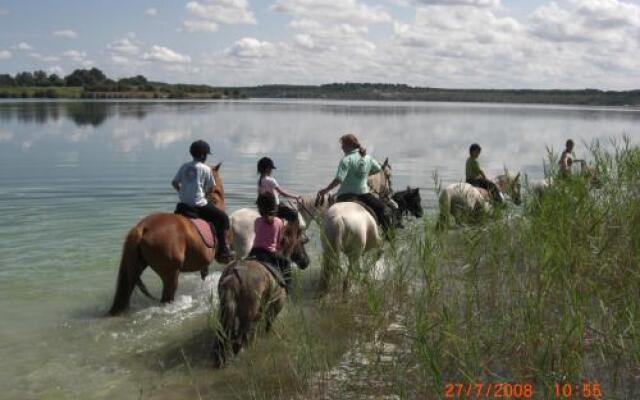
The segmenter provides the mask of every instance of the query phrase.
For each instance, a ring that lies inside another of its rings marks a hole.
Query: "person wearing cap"
[[[495,201],[499,203],[503,201],[501,193],[495,183],[488,179],[485,173],[480,167],[478,160],[477,160],[481,152],[480,144],[474,143],[470,146],[469,151],[470,155],[467,159],[465,168],[466,182],[476,187],[482,188],[489,191]]]
[[[255,236],[254,242],[248,257],[261,261],[267,262],[279,268],[288,287],[291,279],[291,261],[285,256],[281,252],[280,246],[284,232],[284,221],[277,216],[278,210],[278,206],[275,195],[269,192],[259,194],[257,204],[260,217],[255,220],[254,225]]]
[[[335,176],[333,180],[329,185],[318,192],[318,196],[322,197],[339,185],[336,201],[338,202],[358,200],[365,204],[374,212],[384,231],[387,232],[390,225],[390,219],[385,204],[378,198],[369,192],[368,182],[368,176],[380,172],[382,168],[380,164],[373,158],[367,154],[365,150],[360,144],[356,136],[352,134],[345,134],[340,139],[341,148],[344,154],[340,162]]]
[[[280,202],[279,195],[288,198],[299,200],[300,197],[284,190],[272,175],[273,171],[276,167],[272,159],[268,157],[262,157],[257,164],[257,171],[260,176],[258,182],[258,195],[266,193],[271,193],[275,198],[276,204],[278,208],[278,216],[288,221],[298,221],[298,215],[297,211],[285,205]]]
[[[179,169],[172,181],[173,188],[178,192],[179,198],[178,210],[186,208],[195,212],[199,217],[212,223],[216,232],[217,243],[216,260],[221,263],[225,264],[233,260],[233,255],[226,242],[226,238],[229,227],[229,218],[226,213],[207,200],[207,194],[211,192],[216,184],[210,167],[204,163],[211,152],[209,144],[201,139],[192,143],[189,150],[193,160],[182,165]],[[206,277],[206,270],[201,273]]]

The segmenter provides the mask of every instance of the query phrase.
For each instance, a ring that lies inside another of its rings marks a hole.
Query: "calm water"
[[[284,187],[299,193],[313,193],[330,181],[340,156],[338,137],[344,132],[355,132],[376,159],[389,158],[394,170],[394,187],[420,186],[426,207],[434,206],[433,175],[436,170],[445,183],[461,180],[469,143],[478,141],[484,148],[480,161],[491,174],[501,173],[503,166],[541,178],[547,145],[559,152],[566,138],[572,137],[579,143],[625,135],[640,139],[640,111],[624,109],[470,104],[287,101],[198,102],[0,102],[0,322],[0,398],[122,398],[161,397],[166,388],[192,396],[177,350],[205,327],[210,291],[216,284],[215,275],[202,284],[197,275],[182,275],[177,302],[163,308],[136,295],[130,315],[111,319],[101,318],[110,304],[124,234],[140,217],[155,211],[172,211],[176,197],[168,184],[179,165],[188,159],[188,144],[199,137],[213,143],[213,161],[223,161],[222,174],[230,210],[253,204],[255,189],[255,162],[261,155],[270,155],[278,166],[277,177]],[[158,283],[152,273],[143,276],[157,292]],[[212,373],[204,366],[195,365],[196,373],[205,377]],[[578,146],[577,157],[584,155],[584,146]]]

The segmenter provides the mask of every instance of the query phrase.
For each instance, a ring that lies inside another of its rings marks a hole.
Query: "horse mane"
[[[207,194],[207,199],[213,203],[217,207],[224,211],[225,209],[225,202],[223,182],[220,175],[219,171],[221,163],[214,166],[209,165],[216,184],[211,192]]]

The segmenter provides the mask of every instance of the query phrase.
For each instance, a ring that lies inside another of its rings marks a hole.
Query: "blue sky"
[[[0,0],[0,72],[7,73],[38,69],[66,75],[76,68],[96,66],[111,76],[120,77],[141,73],[152,79],[174,82],[206,83],[218,85],[248,85],[272,83],[314,84],[333,82],[388,82],[437,87],[494,88],[568,88],[637,89],[640,83],[640,2],[635,0],[240,0],[182,0],[160,1]]]

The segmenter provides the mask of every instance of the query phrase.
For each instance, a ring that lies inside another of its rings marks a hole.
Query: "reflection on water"
[[[194,321],[190,315],[204,313],[211,284],[202,285],[195,275],[182,279],[177,297],[186,299],[174,314],[156,313],[147,321],[149,303],[137,298],[134,318],[106,321],[94,318],[105,312],[111,297],[124,234],[139,218],[154,211],[171,211],[177,198],[168,183],[180,164],[188,159],[189,142],[202,137],[213,145],[214,161],[223,161],[222,173],[229,209],[252,205],[255,198],[255,162],[261,155],[272,155],[278,166],[277,177],[284,186],[294,192],[311,193],[326,185],[332,178],[341,155],[337,139],[344,132],[355,132],[374,157],[391,161],[396,189],[409,185],[425,188],[422,197],[428,207],[435,207],[433,175],[436,170],[445,183],[462,180],[469,143],[478,142],[484,147],[481,162],[491,175],[500,173],[505,166],[539,178],[548,145],[558,151],[569,136],[579,144],[626,134],[634,140],[640,136],[640,112],[623,109],[473,104],[298,101],[163,102],[0,101],[0,294],[0,344],[0,357],[6,365],[0,372],[0,391],[29,397],[80,397],[80,393],[93,393],[95,397],[111,397],[137,387],[125,368],[134,368],[133,376],[148,376],[148,366],[129,366],[136,348],[150,348],[146,338],[160,336],[164,342],[189,334],[187,326],[202,326],[203,320]],[[126,337],[126,350],[117,350],[115,337]],[[159,287],[152,274],[144,274],[153,288]],[[577,157],[584,156],[584,146],[577,146]],[[13,393],[12,381],[21,383]]]

